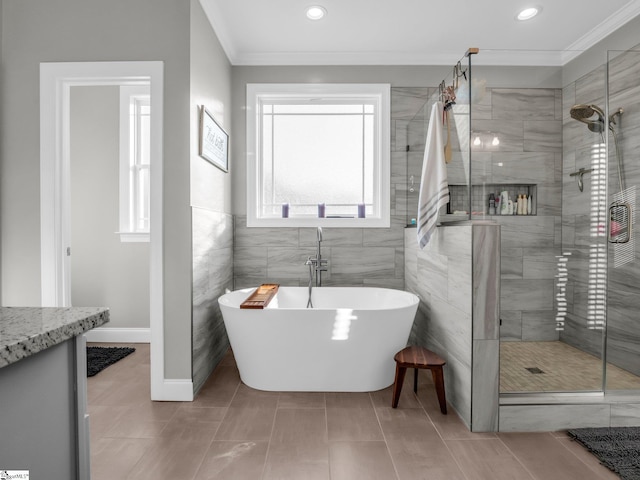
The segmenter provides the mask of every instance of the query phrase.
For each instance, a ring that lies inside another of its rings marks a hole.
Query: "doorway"
[[[79,86],[137,85],[149,83],[152,114],[150,123],[151,139],[150,243],[149,278],[150,307],[151,400],[184,400],[182,394],[164,380],[164,351],[162,227],[163,141],[163,62],[155,61],[137,62],[90,62],[42,63],[40,67],[40,120],[41,206],[41,276],[42,306],[71,306],[70,242],[70,87]],[[192,396],[192,392],[185,392],[184,396]]]

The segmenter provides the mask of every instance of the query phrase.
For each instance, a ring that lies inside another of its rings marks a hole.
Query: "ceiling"
[[[522,8],[533,5],[526,0],[452,0],[436,2],[420,0],[288,0],[200,0],[203,7],[232,65],[447,65],[458,61],[470,47],[481,48],[478,61],[486,64],[561,65],[640,14],[640,0],[533,0],[533,4],[543,8],[539,16],[524,22],[515,21],[515,17]],[[322,5],[328,12],[324,19],[317,21],[308,20],[304,12],[309,5]]]

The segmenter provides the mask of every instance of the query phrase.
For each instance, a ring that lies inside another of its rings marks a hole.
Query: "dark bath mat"
[[[135,351],[135,349],[130,347],[87,347],[87,376],[90,377],[94,376],[107,367],[115,363]]]
[[[624,480],[640,480],[640,427],[604,427],[602,428],[581,428],[568,430],[568,434],[589,449],[600,461],[604,465],[616,473]]]

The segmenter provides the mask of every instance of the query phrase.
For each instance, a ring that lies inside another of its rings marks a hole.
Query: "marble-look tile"
[[[440,254],[450,257],[468,256],[470,259],[472,252],[472,227],[468,225],[458,226],[445,225],[438,228],[432,240],[425,249],[430,246],[437,249]]]
[[[448,270],[446,288],[447,286],[447,299],[450,304],[454,305],[466,314],[470,316],[472,314],[473,304],[472,263],[472,258],[464,255],[458,256],[448,256]],[[479,263],[483,261],[480,257],[477,261]]]
[[[523,257],[523,265],[522,278],[527,279],[553,279],[558,273],[558,265],[556,255],[552,254],[557,252],[550,251],[546,256],[538,255],[540,256],[531,256],[527,255]]]
[[[523,279],[523,260],[522,256],[505,256],[504,253],[501,257],[501,277],[504,281],[512,279]]]
[[[321,245],[323,249],[324,256],[324,247],[339,246],[363,246],[363,229],[357,228],[322,228],[322,240]],[[299,242],[300,248],[309,249],[311,255],[315,255],[315,250],[317,246],[317,228],[299,228]]]
[[[395,249],[387,247],[371,247],[366,249],[349,247],[331,247],[331,270],[332,274],[346,274],[375,277],[394,277],[395,273]]]
[[[638,65],[640,58],[638,51],[627,51],[621,54],[615,53],[615,58],[610,58],[608,69],[609,95],[611,96],[638,86],[638,76],[640,72]]]
[[[474,124],[476,120],[492,119],[492,88],[486,88],[484,95],[479,102],[473,103],[471,111],[472,124]]]
[[[524,151],[537,152],[541,151],[550,152],[562,152],[562,125],[561,121],[553,120],[546,120],[542,121],[524,121]]]
[[[472,287],[473,297],[473,339],[498,339],[499,333],[500,291],[501,262],[500,257],[500,227],[496,225],[490,226],[479,226],[473,226],[473,283]]]
[[[430,317],[428,321],[428,326],[429,334],[435,338],[445,348],[449,355],[457,356],[470,370],[472,328],[470,315],[465,314],[456,307],[447,303],[436,297],[432,296],[430,300]]]
[[[554,116],[555,120],[563,121],[563,92],[559,89],[554,89],[554,96],[555,100],[554,103]]]
[[[500,432],[532,432],[555,431],[565,429],[581,427],[598,427],[609,426],[610,418],[610,405],[501,405],[499,417]]]
[[[267,249],[267,275],[271,278],[300,278],[308,274],[308,267],[304,264],[309,256],[315,256],[315,252],[311,250],[307,251],[283,247],[269,246]],[[330,271],[332,264],[331,257],[331,249],[325,248],[323,251],[322,258],[327,259]],[[323,279],[330,277],[330,272],[323,272]]]
[[[405,286],[404,279],[400,278],[379,278],[381,279],[373,278],[365,278],[361,281],[363,286],[371,287],[390,288],[390,289],[405,290]]]
[[[408,174],[408,154],[405,150],[401,152],[391,152],[390,172],[391,176],[390,180],[392,184],[403,184],[407,182],[408,178],[411,174]],[[418,176],[414,178],[414,182],[419,180],[419,172]]]
[[[522,341],[554,341],[559,340],[559,333],[556,329],[556,310],[541,310],[537,311],[522,311]]]
[[[500,340],[505,341],[518,341],[522,340],[522,311],[508,311],[504,309],[501,309],[500,316],[502,323],[500,327]]]
[[[448,402],[453,406],[463,422],[471,429],[471,410],[472,400],[471,396],[472,390],[472,375],[471,366],[457,357],[450,354],[447,358],[447,364],[445,367],[445,385]]]
[[[611,427],[626,426],[637,426],[640,421],[640,404],[636,403],[625,404],[625,403],[611,404]]]
[[[563,88],[561,93],[562,101],[562,117],[563,121],[567,121],[571,118],[569,113],[571,107],[576,104],[576,86],[575,81]]]
[[[557,182],[553,184],[541,184],[537,186],[537,199],[534,200],[535,204],[535,210],[538,216],[550,216],[561,217],[562,213],[562,185]]]
[[[424,106],[432,92],[428,87],[391,87],[391,118],[396,120],[400,119],[407,120],[413,119]]]
[[[429,292],[431,295],[439,297],[441,299],[446,300],[448,295],[448,257],[434,253],[422,253],[418,255],[417,264],[417,285],[420,290]]]
[[[592,104],[603,105],[604,93],[605,91],[606,67],[602,65],[580,78],[575,83],[575,103],[586,104]]]
[[[492,182],[511,184],[530,183],[534,184],[555,182],[556,171],[555,156],[552,152],[534,152],[495,152],[492,156],[493,165],[492,169],[493,177]]]
[[[553,247],[555,243],[555,222],[553,217],[538,216],[516,217],[500,217],[501,231],[501,240],[503,247],[507,248],[518,247]]]
[[[499,340],[473,340],[472,399],[472,415],[471,424],[473,432],[492,432],[498,430],[499,394]]]
[[[498,132],[498,136],[500,141],[499,151],[504,152],[522,152],[524,148],[524,142],[523,138],[524,132],[524,125],[522,120],[508,120],[478,120],[474,122],[474,131],[485,132]]]
[[[408,133],[407,131],[409,122],[408,120],[394,119],[392,121],[391,135],[392,135],[391,141],[391,145],[392,155],[396,152],[406,152],[406,148],[408,144]]]
[[[236,277],[250,275],[261,277],[266,277],[267,273],[267,247],[236,247],[234,250],[234,268]]]
[[[362,243],[364,247],[395,247],[401,245],[403,241],[404,235],[405,219],[401,216],[394,216],[391,220],[391,228],[368,228],[362,229],[363,238]]]
[[[514,279],[502,283],[501,288],[501,308],[507,310],[549,310],[553,308],[554,290],[554,284],[552,280],[518,280]]]
[[[243,247],[247,248],[256,247],[264,247],[272,245],[296,247],[299,245],[299,229],[295,228],[251,228],[241,225],[239,220],[236,225],[234,244],[237,247]]]
[[[553,120],[555,117],[555,89],[513,89],[493,88],[492,93],[493,117],[495,119],[520,120],[524,119],[531,120]]]

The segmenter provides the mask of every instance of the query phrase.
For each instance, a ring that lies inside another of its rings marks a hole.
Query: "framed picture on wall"
[[[215,120],[211,113],[207,110],[205,106],[200,106],[200,113],[199,144],[199,155],[225,172],[228,172],[228,144],[229,136],[225,131]]]

